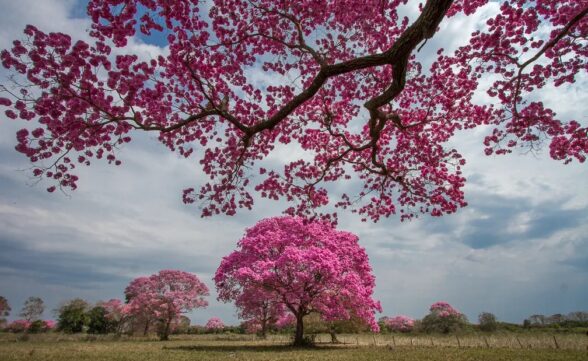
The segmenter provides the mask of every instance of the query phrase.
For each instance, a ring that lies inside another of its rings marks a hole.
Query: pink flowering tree
[[[448,333],[461,330],[467,325],[468,321],[465,315],[454,308],[447,302],[439,301],[430,306],[430,313],[422,319],[422,324],[423,330],[427,332],[435,332]]]
[[[584,0],[524,0],[491,2],[487,0],[431,0],[409,4],[416,13],[412,20],[401,15],[399,9],[407,0],[365,0],[360,7],[345,1],[260,1],[138,0],[89,0],[87,12],[91,20],[88,43],[62,33],[47,33],[30,24],[24,31],[25,37],[0,54],[3,66],[21,77],[4,87],[0,100],[6,118],[35,121],[35,125],[18,131],[16,149],[33,163],[32,175],[51,181],[48,191],[78,187],[77,168],[101,160],[120,166],[116,151],[138,131],[155,132],[166,147],[200,164],[209,182],[183,190],[184,203],[200,202],[203,216],[234,213],[241,208],[251,209],[254,190],[261,197],[291,201],[287,214],[335,219],[320,208],[329,204],[359,213],[362,219],[376,220],[396,214],[407,220],[423,212],[436,216],[451,213],[466,205],[462,169],[466,159],[447,144],[458,130],[490,125],[483,147],[487,154],[506,154],[517,148],[534,149],[541,143],[548,144],[551,157],[562,162],[584,161],[588,150],[587,126],[574,119],[560,118],[540,100],[546,87],[573,86],[579,74],[587,74],[588,3]],[[441,26],[478,13],[487,14],[477,31],[463,36],[462,46],[453,51],[436,48],[428,40],[439,37]],[[130,38],[138,34],[167,39],[167,54],[145,60],[125,49]],[[309,154],[285,164],[271,167],[264,160],[280,146],[290,144]],[[250,71],[257,64],[273,84],[260,86]],[[425,67],[416,55],[423,48],[432,54],[430,66]],[[336,182],[339,193],[328,192],[328,182]],[[486,93],[485,101],[476,101],[475,92]],[[350,184],[360,181],[360,190]]]
[[[246,288],[237,300],[236,298],[235,304],[238,310],[238,316],[242,319],[249,320],[253,323],[259,326],[258,334],[263,338],[266,338],[268,330],[275,327],[278,320],[285,317],[287,310],[283,303],[275,300],[273,293],[253,288]]]
[[[387,328],[392,331],[399,332],[411,332],[414,327],[414,320],[407,316],[403,315],[399,315],[391,318],[388,318],[384,321]]]
[[[352,315],[361,319],[374,330],[379,329],[374,317],[374,313],[381,310],[380,304],[371,298],[375,282],[365,250],[358,245],[358,237],[348,232],[337,231],[331,225],[320,222],[305,223],[302,219],[288,216],[263,219],[251,228],[247,229],[244,237],[238,242],[237,249],[223,259],[214,277],[220,300],[234,302],[247,308],[251,303],[242,301],[244,297],[252,297],[257,289],[259,297],[282,304],[286,311],[292,314],[296,320],[295,345],[303,345],[303,318],[312,313],[317,313],[326,321],[342,319],[349,319]]]
[[[114,327],[116,334],[121,334],[126,324],[129,320],[131,316],[130,311],[130,305],[124,303],[119,299],[111,299],[107,301],[99,302],[98,305],[102,307],[105,312],[104,316]]]
[[[146,326],[148,330],[149,322],[158,322],[160,340],[167,340],[169,335],[172,322],[183,313],[188,312],[193,309],[208,306],[205,298],[209,293],[207,286],[195,275],[187,272],[176,270],[163,270],[148,277],[140,277],[132,281],[125,290],[125,295],[128,301],[128,313],[147,320]]]
[[[261,324],[255,319],[244,320],[240,325],[241,329],[243,329],[245,333],[250,334],[257,334],[261,332],[262,328]]]
[[[44,320],[45,328],[48,331],[54,330],[57,326],[57,322],[54,320]]]
[[[208,332],[212,332],[216,333],[217,332],[221,332],[225,327],[225,326],[221,319],[217,317],[213,317],[209,319],[205,325],[205,327]]]
[[[19,333],[28,331],[31,325],[31,322],[25,319],[17,319],[8,324],[6,328],[7,331],[15,333]]]

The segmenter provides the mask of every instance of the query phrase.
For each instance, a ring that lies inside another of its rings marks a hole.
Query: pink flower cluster
[[[205,326],[205,328],[209,331],[222,331],[225,327],[225,326],[221,319],[217,317],[211,317],[207,322]]]
[[[170,323],[181,314],[189,311],[195,308],[206,307],[208,303],[205,298],[209,293],[207,286],[199,280],[197,276],[187,272],[176,270],[161,270],[156,274],[146,277],[140,277],[133,280],[125,290],[125,296],[129,301],[127,305],[121,308],[125,312],[136,316],[165,321],[166,323]],[[116,302],[112,302],[112,306],[117,307],[122,307]]]
[[[437,302],[436,302],[430,306],[430,312],[440,317],[461,316],[462,314],[448,303],[443,301],[439,301]]]
[[[19,332],[23,332],[27,331],[31,328],[32,322],[24,319],[18,319],[8,324],[5,328],[6,331],[18,333]],[[55,329],[57,323],[53,320],[43,320],[42,323],[41,328],[36,331],[45,332]]]

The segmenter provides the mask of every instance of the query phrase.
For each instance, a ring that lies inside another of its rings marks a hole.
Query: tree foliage
[[[207,286],[195,275],[187,272],[176,270],[161,270],[156,274],[146,277],[140,277],[133,280],[125,290],[125,295],[128,302],[128,313],[147,320],[147,328],[150,321],[156,321],[161,340],[167,340],[170,333],[173,321],[183,313],[188,312],[196,308],[206,307],[208,303],[205,298],[209,293]]]
[[[83,331],[85,326],[88,324],[88,317],[87,313],[89,309],[89,304],[83,299],[76,298],[66,302],[57,311],[58,316],[57,325],[57,330],[67,333],[78,333]]]
[[[94,334],[102,334],[115,333],[117,324],[111,319],[108,316],[106,308],[100,305],[97,305],[90,309],[87,314],[88,320],[87,324],[88,328],[87,332]]]
[[[10,312],[11,312],[11,308],[6,298],[2,296],[0,296],[0,325],[3,325],[6,321],[5,317],[9,316]]]
[[[214,279],[221,301],[233,301],[242,307],[257,307],[255,303],[246,299],[262,297],[284,307],[284,311],[293,315],[296,322],[295,345],[303,344],[303,318],[312,313],[318,313],[326,321],[349,319],[353,315],[362,320],[374,330],[379,329],[374,318],[374,313],[381,310],[380,304],[371,298],[375,282],[365,250],[358,245],[358,237],[350,233],[336,230],[330,225],[319,222],[305,223],[301,218],[287,217],[265,218],[247,230],[245,236],[238,242],[236,250],[224,258],[216,272]]]
[[[253,207],[253,190],[264,198],[290,200],[289,214],[313,217],[327,204],[348,208],[373,221],[398,213],[405,220],[424,212],[436,216],[453,212],[466,205],[462,169],[466,159],[447,144],[457,131],[489,125],[491,129],[483,144],[486,154],[506,154],[517,148],[532,149],[547,141],[552,159],[584,162],[588,148],[587,128],[574,119],[561,119],[540,100],[545,87],[571,86],[587,70],[588,3],[584,0],[525,0],[490,2],[486,0],[427,0],[416,9],[412,20],[401,15],[399,9],[406,1],[365,0],[357,7],[354,1],[214,1],[208,6],[197,0],[126,0],[89,0],[90,42],[72,39],[69,34],[47,33],[29,24],[24,31],[26,38],[0,54],[3,67],[23,76],[0,97],[7,118],[38,119],[38,128],[19,130],[16,149],[35,163],[32,175],[54,181],[48,190],[77,188],[78,178],[74,168],[102,159],[118,166],[117,148],[130,141],[134,130],[156,132],[163,145],[187,158],[197,157],[210,181],[197,189],[191,187],[184,190],[185,203],[200,202],[204,217]],[[468,35],[454,52],[431,48],[429,39],[438,37],[440,25],[479,13],[490,14],[474,33]],[[125,50],[128,40],[139,32],[146,37],[164,35],[168,43],[165,55],[146,60]],[[309,153],[281,167],[266,161],[270,155],[286,145]],[[362,188],[331,194],[326,184],[359,181]],[[251,72],[256,64],[273,80],[271,85],[258,86]],[[430,67],[426,68],[416,55],[423,47],[432,54]],[[486,93],[486,101],[477,103],[474,94]]]
[[[44,311],[44,304],[43,300],[39,297],[34,297],[30,296],[25,302],[19,316],[22,317],[28,321],[31,322],[38,320],[42,315]]]
[[[384,323],[385,327],[391,331],[398,332],[411,332],[414,327],[414,319],[404,315],[399,315],[391,318],[386,318],[383,323]]]
[[[431,305],[430,309],[430,313],[423,318],[420,325],[423,331],[427,332],[448,333],[463,330],[467,323],[468,322],[466,316],[454,308],[447,302],[439,301]]]
[[[209,319],[205,325],[206,330],[210,332],[222,332],[225,327],[225,325],[220,318],[216,317],[213,317]]]
[[[489,332],[496,331],[498,327],[498,324],[495,315],[491,313],[487,312],[483,312],[479,314],[478,318],[480,330]]]

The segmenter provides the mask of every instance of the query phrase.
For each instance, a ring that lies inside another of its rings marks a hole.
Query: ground
[[[97,361],[102,360],[138,361],[159,360],[173,361],[188,360],[351,360],[355,361],[368,360],[570,360],[588,360],[588,337],[581,335],[556,335],[558,346],[553,342],[553,335],[491,335],[460,336],[460,347],[455,336],[431,336],[376,335],[343,335],[339,337],[346,343],[339,345],[327,345],[328,335],[319,335],[317,347],[304,349],[295,349],[286,344],[288,340],[286,336],[274,336],[265,342],[246,335],[212,335],[174,336],[171,341],[159,342],[152,338],[121,338],[114,341],[112,336],[101,337],[81,335],[32,335],[28,336],[0,334],[0,361],[31,360],[58,361],[77,360]]]

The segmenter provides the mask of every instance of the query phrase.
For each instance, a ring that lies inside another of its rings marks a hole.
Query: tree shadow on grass
[[[166,346],[163,347],[164,350],[183,351],[196,352],[200,351],[215,352],[286,352],[312,350],[315,351],[327,351],[339,348],[332,346],[318,346],[296,347],[289,345],[193,345],[189,346],[183,345],[185,346],[176,346],[172,347]]]

